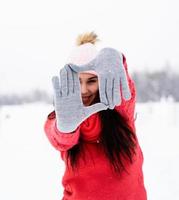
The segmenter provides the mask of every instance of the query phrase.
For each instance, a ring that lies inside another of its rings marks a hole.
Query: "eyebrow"
[[[93,77],[88,78],[88,80],[97,79],[98,77],[97,76],[93,76]],[[80,78],[79,78],[80,80],[82,79]]]
[[[98,76],[94,76],[94,77],[87,78],[91,80],[92,79],[98,78],[96,77]]]

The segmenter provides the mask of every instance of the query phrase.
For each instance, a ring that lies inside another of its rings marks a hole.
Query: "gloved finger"
[[[81,92],[80,87],[80,83],[78,75],[79,74],[73,71],[72,76],[73,74],[73,78],[74,84],[73,83],[74,87],[74,93],[78,95],[79,95],[80,98]]]
[[[120,81],[119,77],[115,77],[113,80],[113,102],[115,106],[122,104],[121,103],[121,96],[120,85]]]
[[[60,76],[61,84],[61,88],[62,96],[67,96],[68,94],[68,89],[67,76],[67,72],[65,68],[62,68],[60,71]]]
[[[128,82],[125,71],[124,69],[122,72],[121,70],[121,76],[120,74],[121,82],[121,88],[123,97],[125,100],[129,100],[131,98],[131,94],[130,89],[128,83]]]
[[[65,65],[65,66],[67,73],[67,80],[68,90],[69,94],[74,93],[74,84],[73,77],[72,73],[73,73],[72,69],[67,65]]]
[[[58,76],[53,76],[52,79],[52,84],[55,95],[55,96],[59,97],[57,96],[61,97],[62,93],[61,95],[61,87],[60,83],[59,78]]]
[[[99,90],[100,102],[106,104],[104,105],[108,105],[108,102],[106,94],[107,81],[106,78],[105,78],[101,75],[97,76],[99,77]]]
[[[80,65],[80,66],[73,64],[69,64],[69,66],[73,71],[77,72],[77,73],[86,71],[91,70],[92,70],[93,66],[92,68],[92,65],[88,64],[89,65]]]
[[[96,103],[90,106],[84,107],[86,117],[87,116],[88,117],[95,113],[96,113],[102,110],[106,110],[110,107],[102,103]]]
[[[106,89],[106,92],[108,103],[110,109],[113,109],[114,108],[113,99],[113,79],[111,73],[108,74]]]
[[[119,61],[118,69],[119,67],[120,72],[126,70],[124,68],[123,61],[123,57],[122,53],[119,52],[119,58],[118,63]]]

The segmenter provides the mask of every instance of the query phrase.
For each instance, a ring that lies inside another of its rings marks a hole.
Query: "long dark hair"
[[[119,114],[115,109],[113,110],[107,109],[109,110],[104,110],[99,112],[100,118],[102,123],[102,128],[100,142],[108,160],[115,171],[120,173],[123,170],[125,170],[125,167],[123,161],[127,159],[128,161],[132,163],[133,159],[132,158],[135,153],[136,140],[136,136],[132,129],[124,118],[124,117]],[[78,144],[77,144],[67,151],[67,163],[71,163],[70,164],[73,169],[77,169],[78,167],[78,161],[80,154],[83,149],[83,143],[80,139]]]

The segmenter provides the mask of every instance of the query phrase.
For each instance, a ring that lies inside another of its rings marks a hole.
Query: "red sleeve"
[[[54,115],[54,112],[52,112],[48,117],[46,121],[44,126],[44,130],[48,139],[53,146],[54,147],[59,151],[66,151],[71,148],[78,143],[80,132],[79,127],[72,133],[63,133],[58,130],[56,124],[56,119]],[[50,116],[53,115],[53,117]]]
[[[127,65],[125,56],[123,54],[123,64],[125,69],[128,82],[131,94],[131,99],[126,101],[122,97],[122,100],[121,105],[115,107],[115,111],[116,110],[128,121],[129,127],[130,125],[135,132],[135,127],[134,120],[135,122],[134,115],[135,108],[136,96],[136,90],[134,82],[129,75]]]

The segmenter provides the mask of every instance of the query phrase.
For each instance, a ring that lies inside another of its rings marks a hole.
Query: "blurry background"
[[[179,17],[178,10],[179,4],[177,0],[138,0],[134,1],[126,0],[94,1],[96,0],[86,1],[78,0],[74,1],[18,0],[0,0],[0,7],[0,199],[8,200],[35,199],[40,198],[46,200],[50,199],[55,200],[61,198],[63,190],[61,184],[64,167],[58,152],[48,142],[43,130],[43,125],[47,115],[53,109],[52,102],[51,76],[58,74],[60,68],[63,67],[70,52],[74,46],[77,35],[89,31],[95,31],[101,41],[97,45],[98,49],[108,46],[113,47],[124,53],[127,59],[129,71],[135,81],[137,89],[137,103],[136,108],[137,118],[136,122],[137,132],[144,154],[144,177],[149,200],[167,199],[178,200],[179,194],[177,190],[179,175],[178,171],[179,165],[179,137],[177,133],[179,129],[179,58],[178,54],[179,50]]]

